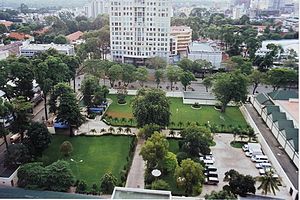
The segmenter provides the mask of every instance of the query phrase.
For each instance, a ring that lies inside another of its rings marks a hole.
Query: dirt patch
[[[129,119],[130,118],[134,118],[132,114],[130,113],[121,113],[117,112],[107,111],[106,115],[107,114],[109,116],[116,118],[125,118]]]

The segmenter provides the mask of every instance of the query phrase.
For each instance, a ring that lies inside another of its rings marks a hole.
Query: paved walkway
[[[127,175],[126,187],[135,188],[144,188],[144,179],[145,163],[142,158],[143,157],[139,155],[143,144],[144,144],[144,140],[139,139],[136,147],[133,160],[128,176]]]
[[[291,161],[289,157],[286,153],[282,148],[278,148],[281,146],[268,128],[267,126],[251,104],[245,104],[245,107],[251,116],[256,125],[260,131],[262,135],[271,149],[277,160],[293,185],[298,191],[298,171]]]

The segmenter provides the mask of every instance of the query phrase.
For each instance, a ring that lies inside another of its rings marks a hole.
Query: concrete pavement
[[[277,160],[288,177],[291,182],[298,191],[298,171],[286,153],[281,147],[280,149],[281,146],[268,128],[267,126],[258,114],[251,104],[246,104],[245,107],[253,120],[272,151]]]
[[[140,139],[139,139],[136,147],[133,160],[128,176],[127,175],[126,187],[135,188],[144,188],[144,177],[145,167],[145,163],[142,157],[142,156],[139,155],[142,147],[144,143],[144,140]]]

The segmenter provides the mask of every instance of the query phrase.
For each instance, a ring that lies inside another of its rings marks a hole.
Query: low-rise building
[[[20,53],[22,56],[29,57],[33,57],[35,54],[47,51],[48,49],[52,48],[56,50],[60,53],[67,55],[75,55],[74,45],[64,44],[56,44],[52,43],[50,44],[29,44],[25,45],[20,48]]]
[[[299,169],[299,114],[299,102],[298,93],[291,91],[280,90],[265,94],[261,93],[251,98],[251,102],[276,139],[296,166]]]
[[[213,68],[217,69],[221,67],[222,56],[222,52],[215,47],[212,43],[211,43],[194,42],[190,44],[188,48],[188,59],[192,60],[193,61],[200,59],[205,60],[212,63]]]
[[[192,41],[192,30],[190,27],[186,26],[172,26],[170,35],[176,38],[177,48],[176,50],[178,54],[186,56],[188,48],[188,46]]]
[[[1,46],[0,47],[0,52],[4,52],[8,51],[9,55],[13,55],[18,56],[20,53],[20,47],[21,47],[23,43],[21,41],[17,41],[10,44]],[[5,54],[7,53],[2,53]]]
[[[67,39],[70,43],[76,45],[74,44],[79,44],[83,43],[84,40],[81,39],[82,35],[83,37],[83,32],[79,31],[72,33],[66,36]]]

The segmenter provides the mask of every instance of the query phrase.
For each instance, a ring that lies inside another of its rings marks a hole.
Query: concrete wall
[[[11,186],[16,186],[17,184],[18,179],[17,174],[19,168],[17,168],[15,172],[8,178],[4,177],[0,177],[0,185]]]
[[[183,97],[183,104],[191,104],[191,105],[195,103],[198,103],[202,105],[215,105],[219,102],[216,100],[207,100],[191,99],[184,99]]]
[[[255,123],[248,112],[244,106],[243,105],[240,109],[247,122],[249,123],[256,133],[258,133],[258,140],[262,147],[263,152],[268,156],[269,160],[272,164],[278,174],[282,179],[282,180],[287,187],[288,192],[290,189],[290,187],[293,191],[292,198],[295,199],[298,192],[291,182],[290,181],[285,172],[277,160],[275,156],[264,138],[261,134]]]
[[[261,110],[261,106],[258,101],[254,98],[253,105],[256,110],[261,114],[262,108]]]

